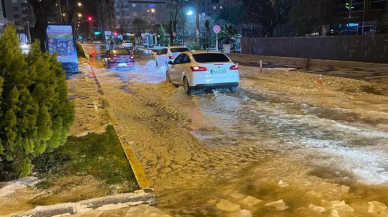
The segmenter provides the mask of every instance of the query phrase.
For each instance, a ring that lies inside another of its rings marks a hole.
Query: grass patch
[[[123,151],[119,140],[114,130],[113,126],[107,126],[105,134],[89,134],[83,137],[68,137],[67,141],[64,145],[50,153],[46,153],[34,160],[34,169],[41,178],[46,178],[44,182],[38,183],[36,187],[41,188],[50,188],[58,180],[68,176],[91,176],[98,180],[103,181],[108,189],[110,185],[120,186],[118,193],[127,192],[131,192],[138,189],[136,180]]]

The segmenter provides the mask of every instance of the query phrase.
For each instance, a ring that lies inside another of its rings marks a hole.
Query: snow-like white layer
[[[8,182],[4,183],[5,185],[1,188],[0,189],[0,198],[5,198],[10,195],[21,189],[26,188],[29,186],[32,186],[39,182],[39,179],[35,177],[31,176],[30,177],[18,179],[18,180]]]

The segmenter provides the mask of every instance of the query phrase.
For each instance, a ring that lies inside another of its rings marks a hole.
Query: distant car
[[[193,90],[202,89],[206,89],[210,90],[220,88],[228,88],[233,94],[239,85],[240,80],[239,73],[239,66],[231,61],[229,57],[220,52],[212,51],[194,51],[192,52],[186,51],[177,56],[174,60],[169,62],[169,66],[166,72],[166,78],[169,83],[172,83],[176,86],[183,86],[185,91],[190,96]]]
[[[157,68],[159,66],[167,65],[169,61],[171,61],[175,59],[181,52],[190,51],[190,49],[186,47],[178,46],[172,46],[170,47],[165,47],[158,53],[155,62],[156,60],[156,64]]]
[[[123,41],[122,46],[123,48],[132,49],[133,49],[133,43],[132,43],[129,41]]]
[[[109,51],[108,49],[103,57],[104,62],[107,67],[107,68],[118,67],[133,67],[135,62],[134,63],[134,58],[132,54],[126,49],[110,49]]]

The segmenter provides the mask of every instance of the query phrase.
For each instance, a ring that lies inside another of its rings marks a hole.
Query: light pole
[[[200,37],[199,26],[199,0],[196,0],[196,44],[198,48],[199,46]]]
[[[185,27],[186,21],[184,22],[183,31],[183,47],[184,45],[186,40],[185,33]],[[188,17],[189,16],[193,15],[193,13],[191,10],[187,12]]]
[[[366,1],[364,0],[363,3],[363,16],[362,31],[362,35],[364,35],[364,31],[365,19],[365,13]]]
[[[58,15],[57,18],[58,23],[62,23],[62,18],[61,5],[60,0],[56,0],[57,14]]]

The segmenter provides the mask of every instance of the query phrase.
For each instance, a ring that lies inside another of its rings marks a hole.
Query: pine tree
[[[165,31],[163,26],[161,23],[159,30],[160,39],[158,40],[160,40],[159,43],[162,44],[166,44],[165,35]]]
[[[64,72],[61,67],[61,64],[56,61],[56,56],[41,52],[39,40],[31,46],[30,52],[27,57],[21,53],[15,27],[11,26],[6,28],[2,38],[0,40],[0,98],[2,102],[0,105],[0,115],[2,115],[0,121],[0,163],[7,164],[2,168],[11,168],[11,178],[28,176],[32,168],[31,159],[47,151],[51,150],[65,143],[67,133],[74,118],[74,107],[67,97],[67,85]],[[0,178],[5,175],[0,174]]]

